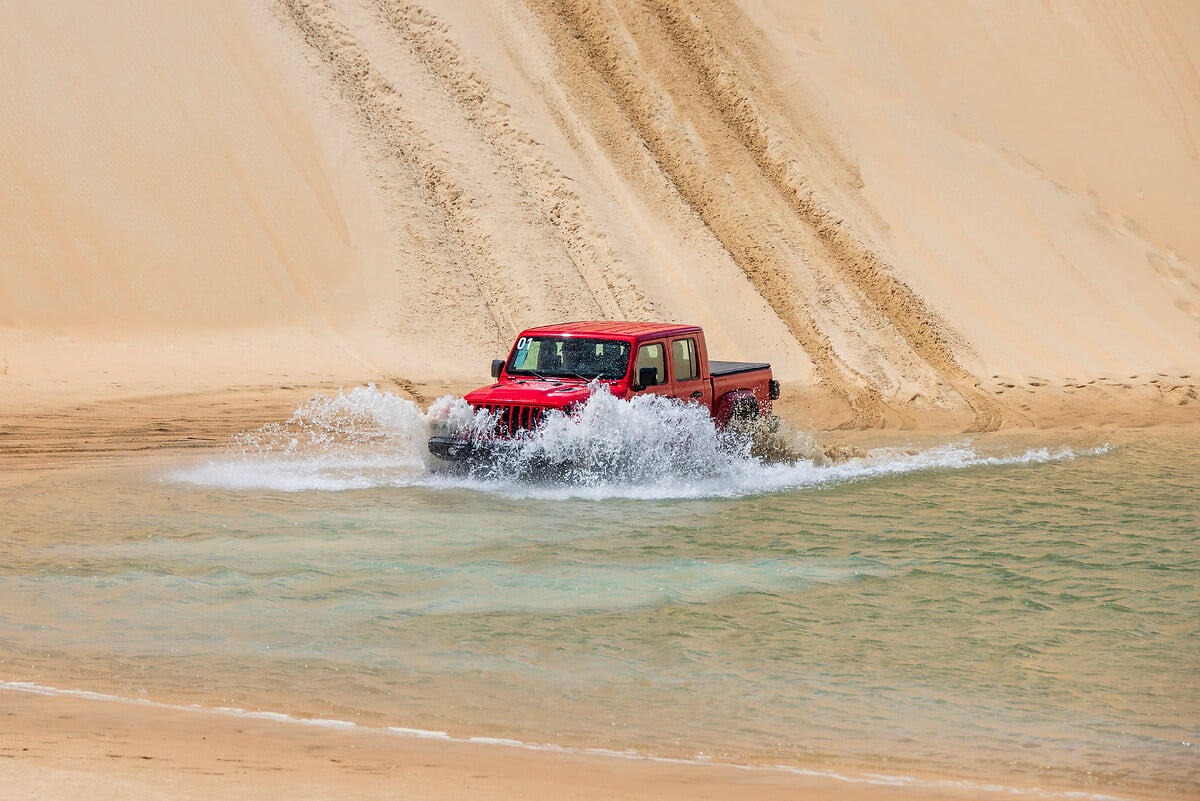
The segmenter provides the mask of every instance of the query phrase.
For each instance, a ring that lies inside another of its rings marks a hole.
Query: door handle
[[[697,400],[703,398],[704,394],[701,390],[692,392],[690,397]]]

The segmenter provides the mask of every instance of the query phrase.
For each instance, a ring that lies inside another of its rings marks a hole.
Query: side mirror
[[[505,364],[504,360],[497,359],[492,361],[491,366],[491,376],[497,380],[500,376]]]
[[[646,387],[657,385],[657,369],[654,367],[641,367],[638,371],[638,378],[637,382],[633,387],[633,391],[643,391]]]

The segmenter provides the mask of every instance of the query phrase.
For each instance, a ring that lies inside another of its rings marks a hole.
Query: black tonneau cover
[[[724,376],[736,374],[770,369],[770,363],[756,363],[725,361],[716,361],[710,360],[709,365],[710,375],[715,376]]]

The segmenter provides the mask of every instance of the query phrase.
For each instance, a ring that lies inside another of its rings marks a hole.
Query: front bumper
[[[429,439],[428,446],[430,453],[434,456],[445,461],[456,462],[468,461],[487,454],[492,450],[483,442],[454,437],[436,436]]]

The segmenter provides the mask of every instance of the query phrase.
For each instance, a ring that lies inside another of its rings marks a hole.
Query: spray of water
[[[346,392],[341,390],[335,397],[317,396],[300,406],[286,421],[269,423],[254,431],[234,436],[234,445],[243,455],[264,457],[275,456],[288,457],[312,455],[331,456],[352,456],[375,452],[411,457],[419,453],[428,432],[426,417],[414,403],[390,393],[380,392],[373,384]]]
[[[719,433],[705,408],[652,394],[640,395],[627,402],[616,398],[602,385],[594,385],[589,401],[569,415],[553,412],[537,430],[521,432],[515,439],[490,443],[487,456],[464,463],[465,475],[487,479],[523,479],[536,482],[581,487],[641,486],[675,482],[686,476],[694,479],[726,475],[749,456],[750,440]],[[456,426],[449,423],[452,435],[471,436],[491,429],[495,421],[482,411]]]
[[[597,385],[587,402],[569,415],[550,413],[541,428],[496,445],[486,457],[459,466],[442,462],[428,453],[427,442],[432,433],[484,437],[494,429],[495,418],[458,398],[442,397],[423,412],[416,404],[370,385],[311,400],[297,409],[290,418],[237,436],[230,457],[172,473],[175,480],[230,489],[315,490],[336,491],[382,487],[466,488],[518,497],[659,498],[728,497],[784,490],[921,470],[1050,461],[1075,457],[1072,449],[1037,449],[1006,456],[983,456],[968,442],[956,442],[922,450],[878,449],[835,460],[828,459],[809,434],[784,429],[771,434],[773,459],[763,458],[753,439],[721,432],[703,408],[648,394],[624,402]]]

